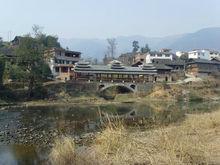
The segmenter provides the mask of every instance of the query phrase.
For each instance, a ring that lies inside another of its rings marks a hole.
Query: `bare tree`
[[[35,37],[38,38],[42,36],[43,34],[42,30],[43,32],[43,27],[40,26],[35,24],[35,25],[32,26],[32,30]]]
[[[108,44],[107,51],[107,56],[113,59],[114,59],[114,58],[116,54],[116,45],[117,47],[116,39],[114,38],[108,38],[107,40]]]

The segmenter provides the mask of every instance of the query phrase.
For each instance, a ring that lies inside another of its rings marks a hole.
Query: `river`
[[[220,103],[216,102],[178,102],[180,103],[172,102],[148,102],[146,103],[134,103],[118,104],[96,105],[85,105],[47,106],[16,107],[0,107],[0,164],[8,164],[12,165],[27,164],[44,164],[47,160],[47,156],[52,145],[54,139],[64,135],[67,136],[72,136],[76,139],[81,139],[81,137],[99,131],[102,126],[102,122],[106,117],[111,118],[115,117],[124,119],[125,123],[130,126],[133,127],[137,125],[142,126],[144,120],[144,128],[148,128],[150,129],[155,125],[167,125],[173,122],[184,120],[186,113],[198,113],[212,111],[217,109],[220,107]]]

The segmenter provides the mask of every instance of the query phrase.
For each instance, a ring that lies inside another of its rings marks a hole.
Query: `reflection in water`
[[[62,135],[75,136],[84,133],[97,131],[100,127],[100,117],[104,118],[108,115],[111,118],[116,116],[125,119],[126,124],[131,125],[143,124],[144,120],[144,125],[150,127],[155,124],[164,125],[183,119],[185,113],[191,113],[214,110],[219,107],[219,103],[184,103],[162,102],[150,102],[152,103],[138,104],[104,105],[98,107],[96,106],[54,106],[46,107],[42,106],[25,108],[11,108],[0,111],[0,164],[44,164],[42,163],[46,158],[48,148],[56,137]]]
[[[42,153],[37,153],[34,147],[30,146],[18,145],[11,145],[7,146],[0,146],[0,164],[3,165],[21,165],[25,164],[29,165],[37,165],[43,163],[43,162],[39,160],[43,160],[43,155],[40,154]]]

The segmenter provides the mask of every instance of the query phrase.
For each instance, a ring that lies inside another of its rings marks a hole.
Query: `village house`
[[[118,61],[120,61],[124,64],[128,66],[131,66],[133,64],[134,60],[134,53],[124,53],[126,54],[122,54],[118,57]]]
[[[134,56],[133,60],[133,64],[137,63],[138,62],[146,63],[146,61],[147,53],[143,53],[139,52],[140,53],[136,53]]]
[[[21,39],[24,37],[19,36],[15,36],[15,37],[11,42],[11,46],[15,47],[19,45],[21,43]]]
[[[161,59],[165,60],[170,59],[168,60],[173,60],[173,55],[174,55],[171,51],[170,49],[162,49],[159,51],[152,51],[146,54],[146,63],[153,63],[151,62],[155,59]]]
[[[216,74],[220,72],[220,62],[216,61],[212,61],[204,59],[190,59],[186,65],[186,72],[189,74],[196,76],[205,77],[203,76],[208,76],[214,74]]]
[[[173,71],[183,71],[185,67],[185,62],[183,60],[179,59],[172,60],[168,59],[153,59],[152,62],[154,64],[162,64],[172,68]]]
[[[220,57],[220,53],[217,51],[210,50],[206,49],[198,49],[196,50],[195,50],[188,52],[188,58],[191,59],[202,59],[211,60],[213,58]]]
[[[44,57],[50,68],[52,73],[53,77],[57,79],[62,80],[64,81],[73,79],[74,75],[73,69],[76,63],[80,60],[81,56],[81,53],[79,52],[74,51],[66,50],[62,48],[51,48],[53,49],[46,50],[44,53]]]
[[[165,60],[170,59],[168,60],[173,60],[173,55],[175,54],[171,53],[171,50],[169,49],[162,49],[159,51],[151,51],[147,53],[137,53],[134,55],[133,64],[140,62],[147,63],[153,63],[151,62],[155,59],[160,59]]]
[[[210,60],[216,58],[220,58],[220,52],[211,50],[210,53]]]

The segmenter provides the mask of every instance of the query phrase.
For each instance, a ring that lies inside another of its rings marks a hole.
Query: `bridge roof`
[[[81,68],[76,66],[75,69],[74,67],[75,72],[88,73],[102,73],[115,74],[119,73],[117,74],[136,74],[149,75],[153,75],[157,74],[157,70],[155,68],[144,70],[142,68],[138,67],[132,67],[126,66],[122,68],[111,68],[111,66],[105,65],[92,65],[88,68]]]

